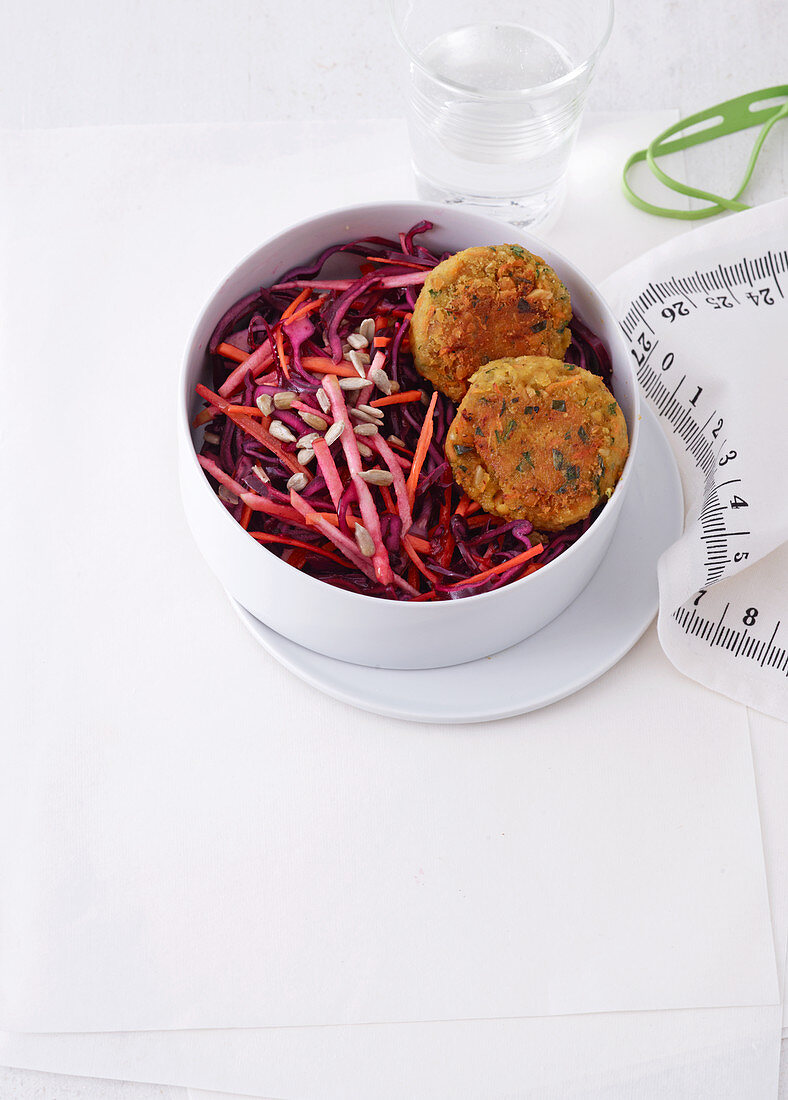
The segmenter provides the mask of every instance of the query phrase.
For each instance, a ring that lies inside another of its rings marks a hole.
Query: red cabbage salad
[[[419,289],[429,271],[450,254],[435,255],[425,244],[433,224],[424,220],[394,240],[373,236],[329,247],[312,262],[289,270],[274,285],[258,288],[233,305],[216,325],[208,350],[214,388],[199,384],[195,389],[205,403],[193,426],[204,429],[198,460],[230,514],[262,548],[313,577],[358,594],[410,602],[455,599],[492,591],[534,572],[559,556],[587,530],[595,515],[552,535],[536,532],[528,520],[508,521],[486,513],[456,486],[443,446],[457,407],[416,371],[409,348],[409,323]],[[597,374],[610,386],[611,362],[605,346],[575,317],[566,360]],[[357,259],[357,275],[338,279],[320,277],[326,261],[339,252]]]

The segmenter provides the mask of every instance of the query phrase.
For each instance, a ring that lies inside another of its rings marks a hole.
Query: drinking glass
[[[561,198],[563,181],[595,65],[611,33],[614,0],[388,0],[393,29],[409,63],[408,120],[413,165],[419,196],[432,201],[460,203],[520,225],[532,225],[545,219]]]

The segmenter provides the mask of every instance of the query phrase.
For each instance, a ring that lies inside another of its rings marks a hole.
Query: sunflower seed
[[[283,442],[295,442],[296,438],[294,434],[285,424],[278,420],[273,420],[269,427],[269,433],[277,439]]]
[[[343,357],[347,357],[348,354],[352,349],[349,343],[343,342],[341,346],[342,353]]]
[[[371,458],[373,455],[373,451],[367,446],[360,442],[356,445],[360,455],[365,458]]]
[[[310,412],[306,412],[302,410],[298,410],[299,417],[310,427],[317,431],[325,431],[328,422],[318,415]]]
[[[307,448],[311,447],[315,440],[320,436],[320,432],[311,432],[300,437],[297,441],[297,448]]]
[[[272,411],[273,406],[272,397],[268,394],[262,394],[256,398],[256,404],[260,411],[266,416],[270,416]]]
[[[365,377],[365,364],[361,357],[361,353],[355,350],[351,350],[347,355],[347,358],[354,368],[359,376]],[[367,363],[369,362],[369,358],[367,356]]]
[[[355,540],[362,555],[366,557],[372,557],[375,553],[375,545],[371,536],[365,527],[361,524],[357,523],[355,527]]]
[[[385,414],[383,410],[366,404],[361,404],[357,406],[358,410],[381,420],[384,418]]]
[[[354,433],[358,436],[372,436],[378,434],[378,427],[376,424],[368,423],[360,423],[354,427]]]
[[[370,371],[368,376],[383,393],[387,395],[391,395],[391,381],[385,372],[380,368],[375,368]]]
[[[315,451],[310,447],[305,447],[297,451],[296,457],[298,462],[303,465],[309,464],[315,457]]]
[[[258,464],[252,467],[252,472],[262,483],[266,484],[270,483],[270,478],[263,468]]]
[[[218,445],[220,442],[220,436],[214,432],[206,431],[204,433],[204,441],[209,444]]]
[[[359,332],[357,333],[352,333],[348,336],[347,341],[351,349],[360,351],[367,348],[369,344],[369,342],[365,336]]]
[[[387,441],[392,444],[405,448],[406,446],[403,440],[399,437],[393,434],[392,434],[387,437]]]
[[[359,326],[359,334],[365,338],[368,344],[373,342],[375,330],[375,323],[372,318],[364,319]]]
[[[218,495],[221,500],[230,505],[236,505],[239,499],[235,494],[223,485],[220,485],[218,489]]]
[[[362,389],[370,384],[365,378],[357,377],[343,377],[339,378],[339,387],[346,391],[353,391]]]
[[[280,410],[286,410],[290,408],[296,397],[295,393],[288,391],[284,391],[274,394],[273,401],[275,407]]]
[[[326,392],[325,392],[321,386],[316,393],[317,402],[323,412],[330,413],[331,406],[329,398]]]
[[[400,383],[393,379],[390,381],[391,393],[394,394],[400,392],[401,388]]]
[[[429,406],[430,399],[424,391],[422,391],[420,400],[423,406]]]
[[[351,407],[348,410],[351,417],[356,420],[367,423],[379,424],[379,419],[362,410],[360,407]]]
[[[286,489],[298,492],[305,488],[308,483],[308,477],[303,473],[297,472],[289,478],[286,484]]]
[[[358,474],[364,481],[370,484],[381,486],[391,486],[393,482],[393,476],[391,472],[377,469],[362,471]]]
[[[341,437],[345,429],[345,423],[342,419],[335,422],[328,430],[325,435],[325,442],[330,446]]]

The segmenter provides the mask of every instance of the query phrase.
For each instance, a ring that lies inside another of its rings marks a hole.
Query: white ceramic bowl
[[[568,260],[528,232],[454,207],[412,202],[362,205],[319,215],[289,228],[255,250],[229,274],[203,310],[190,340],[181,373],[178,418],[179,467],[182,495],[188,523],[204,558],[225,587],[253,615],[283,635],[312,650],[360,665],[394,668],[430,668],[470,661],[499,651],[535,633],[564,610],[584,588],[600,564],[613,535],[631,479],[638,448],[639,398],[634,371],[613,314],[587,278]],[[437,253],[486,244],[519,243],[546,259],[569,288],[574,312],[606,343],[612,358],[614,392],[626,418],[630,439],[629,459],[612,497],[588,531],[560,557],[534,574],[495,591],[458,600],[417,603],[390,601],[347,592],[311,577],[288,565],[252,539],[225,509],[196,459],[195,443],[201,436],[189,427],[201,403],[193,391],[198,381],[210,382],[205,349],[217,321],[232,304],[257,286],[272,284],[286,269],[310,259],[334,242],[375,234],[393,238],[423,218],[434,222],[428,246]],[[593,644],[593,624],[589,624],[589,644]]]

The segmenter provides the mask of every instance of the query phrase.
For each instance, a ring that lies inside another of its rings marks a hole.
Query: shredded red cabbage
[[[274,553],[316,578],[356,593],[397,600],[458,599],[500,588],[557,558],[587,530],[596,515],[552,535],[536,532],[528,521],[506,521],[479,510],[457,487],[444,453],[445,437],[457,409],[445,395],[437,393],[432,433],[411,503],[401,490],[416,452],[433,390],[415,369],[408,345],[409,320],[421,278],[448,254],[436,255],[415,239],[429,234],[433,224],[424,220],[394,240],[373,236],[329,247],[313,261],[290,269],[271,287],[262,287],[237,302],[221,319],[208,343],[213,385],[218,391],[238,368],[244,353],[256,352],[255,373],[239,371],[240,380],[226,401],[200,386],[207,407],[198,420],[206,426],[199,458],[226,508],[261,544],[260,553]],[[367,318],[376,338],[361,350],[364,375],[383,370],[395,392],[420,391],[421,399],[379,406],[384,415],[378,432],[389,448],[370,447],[371,436],[350,431],[376,418],[358,407],[374,405],[386,392],[371,380],[364,388],[339,389],[338,377],[361,377],[351,366],[348,340]],[[597,374],[611,387],[611,361],[604,344],[575,316],[566,360]],[[335,471],[317,461],[305,437],[316,430],[303,416],[319,417],[329,429],[337,407],[344,407],[349,421],[342,436],[329,447]],[[326,260],[339,253],[362,258],[357,276],[329,289],[318,280]],[[249,432],[251,418],[265,435],[275,419],[279,454]],[[280,398],[269,412],[267,401],[282,393],[295,394],[300,407]],[[329,482],[339,475],[341,495],[335,508]],[[354,535],[359,523],[376,548],[374,559],[362,534]],[[282,459],[283,455],[302,469],[297,475]],[[328,405],[320,387],[341,403]],[[282,429],[289,429],[296,441],[282,439]]]

